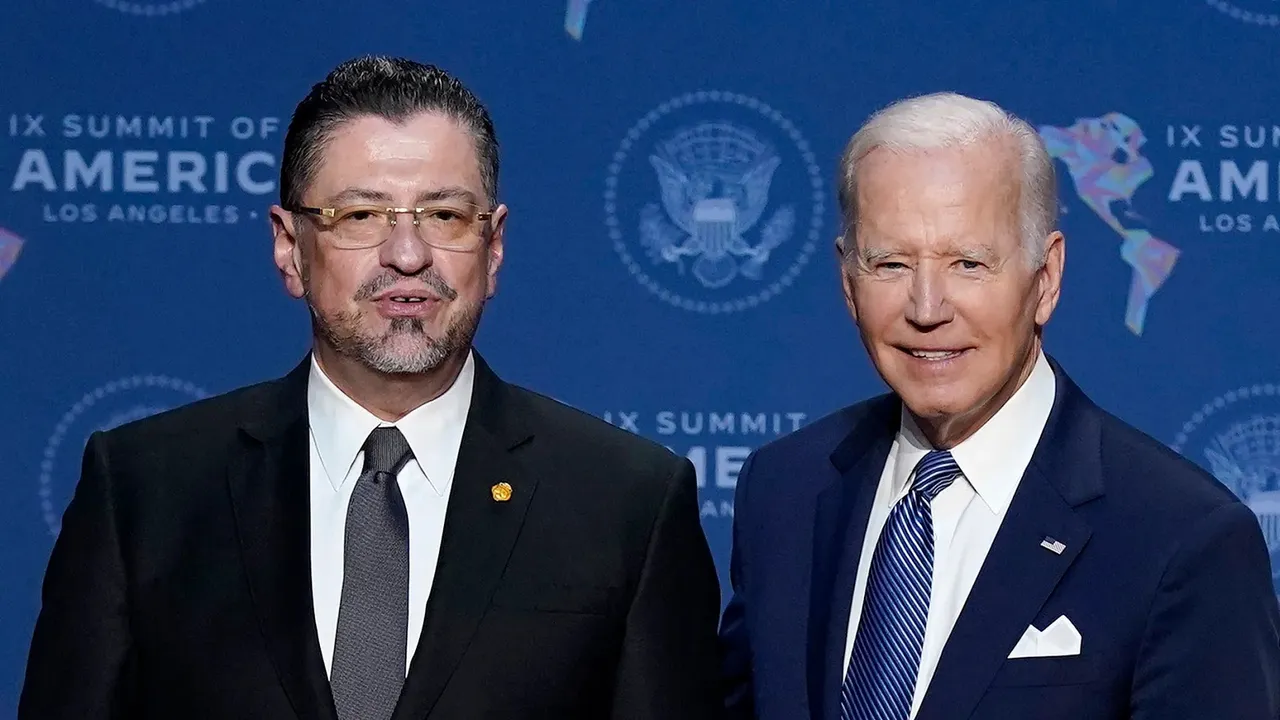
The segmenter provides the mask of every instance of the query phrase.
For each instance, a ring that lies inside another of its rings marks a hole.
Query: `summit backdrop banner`
[[[461,77],[492,110],[502,147],[501,199],[511,207],[504,267],[477,344],[498,373],[688,455],[699,471],[703,521],[726,587],[735,478],[749,451],[842,406],[883,391],[843,306],[832,243],[838,228],[833,177],[844,142],[869,113],[902,96],[949,89],[996,101],[1035,124],[1058,163],[1068,248],[1063,299],[1048,331],[1048,349],[1097,402],[1210,470],[1256,510],[1274,554],[1280,551],[1280,192],[1280,7],[1272,0],[1206,0],[942,3],[934,2],[687,3],[628,0],[522,2],[158,0],[8,0],[0,36],[0,356],[6,379],[0,387],[0,554],[0,718],[14,714],[45,566],[90,433],[287,372],[308,350],[308,314],[284,294],[271,259],[266,209],[276,200],[283,131],[296,102],[338,61],[363,53],[399,54],[440,65]]]

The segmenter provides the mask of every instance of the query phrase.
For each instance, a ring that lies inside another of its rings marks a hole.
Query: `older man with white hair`
[[[1055,168],[1034,128],[990,103],[944,92],[897,103],[875,114],[851,139],[841,163],[840,196],[845,229],[837,243],[845,297],[871,361],[892,392],[846,408],[754,452],[738,476],[732,566],[733,597],[722,620],[727,707],[734,718],[853,720],[1196,718],[1280,718],[1280,618],[1265,541],[1252,511],[1207,473],[1095,405],[1042,349],[1042,333],[1059,299],[1066,249],[1057,219]]]

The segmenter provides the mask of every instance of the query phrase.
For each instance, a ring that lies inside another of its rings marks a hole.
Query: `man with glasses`
[[[497,202],[498,150],[486,109],[458,81],[438,69],[400,59],[364,58],[341,64],[299,104],[287,134],[281,170],[281,205],[271,208],[276,263],[289,293],[308,304],[314,333],[313,351],[287,376],[90,437],[80,481],[50,562],[19,712],[19,718],[288,718],[346,720],[445,718],[700,718],[716,716],[716,626],[721,596],[700,522],[691,463],[650,442],[499,379],[471,347],[484,303],[495,291],[508,207]]]

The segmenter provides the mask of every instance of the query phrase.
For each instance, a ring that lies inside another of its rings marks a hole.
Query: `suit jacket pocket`
[[[1095,659],[1085,655],[1061,657],[1039,657],[1007,659],[998,671],[991,684],[992,687],[1072,685],[1089,683],[1099,678],[1100,669]]]
[[[508,580],[502,583],[495,593],[492,603],[493,608],[542,612],[599,615],[610,615],[620,603],[620,589],[615,587],[568,584],[540,580],[532,582]]]

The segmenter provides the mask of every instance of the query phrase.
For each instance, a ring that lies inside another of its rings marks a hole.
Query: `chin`
[[[449,353],[446,347],[422,335],[411,337],[400,335],[393,335],[378,341],[371,341],[363,344],[357,349],[356,354],[361,363],[370,369],[385,374],[416,374],[428,372],[440,366],[447,358]]]
[[[362,360],[366,366],[377,372],[389,375],[409,375],[427,373],[437,368],[445,359],[443,355],[423,353],[414,354],[392,353],[378,353],[363,357]]]
[[[941,420],[959,417],[971,412],[975,403],[971,401],[967,401],[951,392],[941,392],[931,389],[916,389],[898,393],[907,409],[915,416],[934,420]]]

